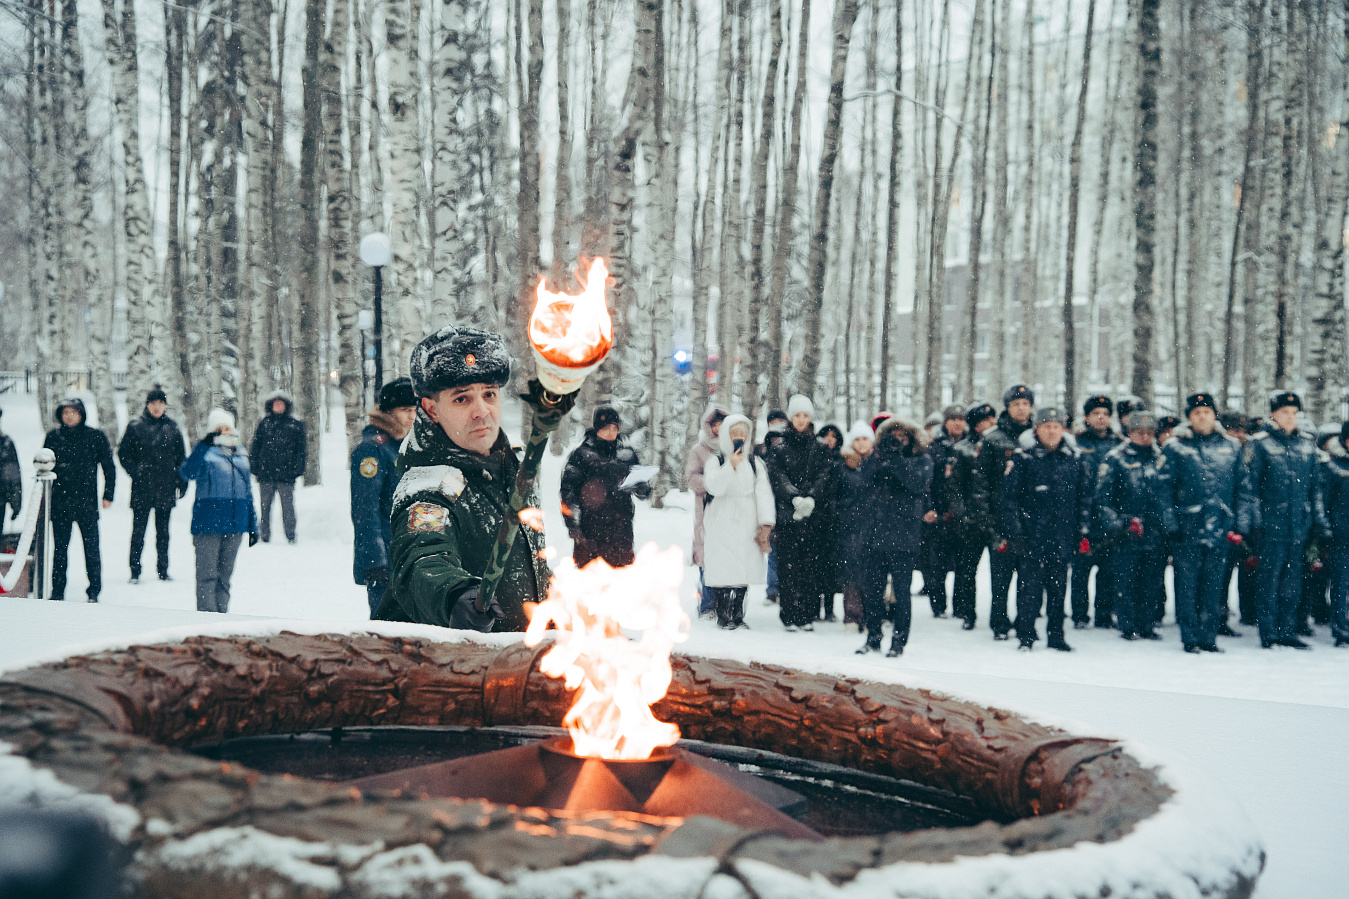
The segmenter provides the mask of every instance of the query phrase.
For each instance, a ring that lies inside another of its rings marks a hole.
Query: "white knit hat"
[[[211,434],[224,425],[228,425],[232,431],[235,426],[235,421],[233,416],[226,410],[219,408],[209,410],[206,421],[206,433]]]
[[[813,402],[807,397],[800,394],[796,394],[791,397],[788,404],[787,411],[788,419],[801,412],[805,412],[813,417],[814,413]]]
[[[875,437],[874,431],[866,421],[862,420],[855,421],[847,434],[842,448],[850,450],[853,442],[857,439],[864,437],[874,441]]]

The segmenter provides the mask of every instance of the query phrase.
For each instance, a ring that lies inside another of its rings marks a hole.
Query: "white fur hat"
[[[219,408],[209,410],[206,421],[206,433],[209,434],[214,432],[222,426],[227,425],[232,431],[235,425],[234,417],[226,410]]]
[[[850,450],[854,441],[859,438],[864,437],[874,441],[875,437],[874,431],[866,421],[862,420],[854,422],[847,434],[843,443],[842,449]]]
[[[814,409],[812,401],[807,397],[800,394],[796,394],[791,397],[788,404],[787,411],[788,419],[801,412],[814,416]]]

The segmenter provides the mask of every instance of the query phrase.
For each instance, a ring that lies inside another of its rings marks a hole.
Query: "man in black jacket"
[[[117,454],[123,468],[132,479],[130,504],[134,514],[130,548],[131,583],[139,583],[143,546],[152,510],[155,517],[157,572],[160,580],[168,580],[169,518],[176,500],[186,495],[187,483],[177,472],[185,457],[184,438],[177,424],[165,414],[168,400],[163,389],[157,385],[147,395],[145,409],[141,416],[127,426]]]
[[[259,484],[260,498],[259,524],[261,541],[269,542],[272,503],[275,496],[280,496],[284,531],[288,541],[293,544],[296,539],[296,519],[294,509],[294,481],[304,474],[306,466],[307,440],[303,423],[292,415],[293,403],[289,395],[277,390],[264,403],[265,415],[256,428],[250,451],[251,470]]]
[[[17,521],[22,505],[22,491],[21,472],[16,448],[12,439],[0,431],[0,527],[3,526],[7,505],[12,519]],[[0,410],[1,417],[4,410]]]
[[[63,600],[66,585],[69,545],[75,523],[79,525],[84,550],[86,571],[89,581],[87,596],[89,602],[96,602],[101,591],[101,564],[98,523],[100,506],[97,485],[97,469],[102,467],[104,481],[101,508],[108,509],[114,496],[116,473],[109,441],[104,433],[85,424],[86,412],[83,402],[76,397],[62,401],[56,408],[56,415],[61,425],[46,434],[44,445],[55,453],[57,480],[53,483],[51,516],[54,541],[52,599]]]
[[[1034,394],[1027,386],[1018,384],[1008,389],[1003,397],[1005,410],[998,418],[998,426],[984,435],[978,459],[979,475],[976,488],[983,506],[994,511],[993,520],[995,527],[990,539],[990,571],[992,594],[990,624],[995,640],[1007,640],[1012,624],[1008,611],[1008,596],[1013,575],[1018,572],[1021,560],[1016,547],[1003,530],[1001,514],[1003,480],[1019,447],[1019,437],[1030,428]]]
[[[605,405],[595,409],[591,427],[580,446],[570,454],[561,478],[560,497],[563,515],[574,543],[573,560],[578,569],[599,557],[613,568],[630,566],[634,560],[633,495],[644,498],[650,495],[650,484],[645,482],[625,488],[620,487],[639,461],[635,452],[620,435],[620,415],[614,407]]]
[[[941,425],[933,436],[928,452],[932,461],[931,500],[937,519],[923,525],[924,549],[919,561],[932,612],[936,618],[946,618],[947,604],[946,573],[955,568],[954,547],[955,530],[945,494],[946,484],[954,469],[953,447],[964,438],[967,426],[964,406],[952,405],[943,409]]]
[[[974,406],[966,415],[966,437],[953,446],[943,487],[944,516],[951,529],[951,547],[955,576],[952,604],[953,614],[962,620],[964,630],[974,630],[976,618],[976,575],[980,559],[995,528],[992,511],[982,502],[984,495],[979,489],[979,460],[984,436],[996,428],[996,411],[992,405],[984,403]]]

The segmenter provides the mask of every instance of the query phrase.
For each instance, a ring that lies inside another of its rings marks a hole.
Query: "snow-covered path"
[[[1173,619],[1167,618],[1163,643],[1124,643],[1110,631],[1069,631],[1076,653],[1016,653],[1012,643],[993,643],[987,629],[987,580],[981,576],[978,630],[963,632],[958,621],[934,619],[917,596],[912,637],[903,658],[891,660],[852,655],[862,638],[840,624],[820,625],[814,633],[785,634],[757,588],[748,601],[749,630],[727,633],[698,620],[682,650],[711,656],[751,658],[815,670],[937,689],[1104,735],[1126,735],[1207,771],[1244,805],[1264,839],[1270,858],[1258,892],[1260,898],[1342,896],[1349,871],[1349,768],[1344,761],[1349,739],[1349,651],[1332,649],[1323,628],[1312,652],[1261,651],[1253,634],[1224,642],[1226,654],[1190,656],[1181,652]],[[116,502],[102,517],[105,592],[98,606],[0,599],[0,670],[40,657],[60,656],[71,645],[130,640],[148,631],[222,619],[194,612],[189,496],[174,512],[170,569],[175,581],[127,584],[126,551],[130,532],[129,483],[120,477]],[[352,581],[346,455],[340,430],[323,441],[323,486],[297,490],[299,540],[241,549],[230,610],[238,615],[320,619],[355,628],[368,616],[363,589]],[[691,497],[676,494],[662,511],[641,506],[636,523],[638,543],[689,545]],[[42,435],[32,397],[0,396],[6,432],[16,439],[26,478]],[[549,539],[565,557],[571,550],[555,503],[562,458],[548,455],[542,479]],[[84,580],[80,552],[73,546],[69,597],[81,599]],[[686,609],[694,611],[695,570],[683,585]]]

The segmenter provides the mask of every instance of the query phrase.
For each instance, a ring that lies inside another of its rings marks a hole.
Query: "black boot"
[[[713,588],[714,598],[714,607],[718,626],[723,629],[728,629],[732,627],[731,610],[731,591],[725,588]]]
[[[730,629],[737,629],[749,628],[744,621],[744,606],[747,588],[737,588],[732,594],[729,604]]]
[[[1241,632],[1235,630],[1225,621],[1218,627],[1218,635],[1225,637],[1241,637]]]
[[[1073,651],[1071,646],[1069,645],[1061,634],[1048,636],[1047,646],[1052,649],[1064,652],[1069,652]]]
[[[903,652],[904,646],[898,639],[892,639],[890,647],[886,654],[888,658],[892,658],[900,656]]]
[[[881,635],[868,636],[866,643],[855,652],[855,654],[862,655],[880,651],[881,645]]]

